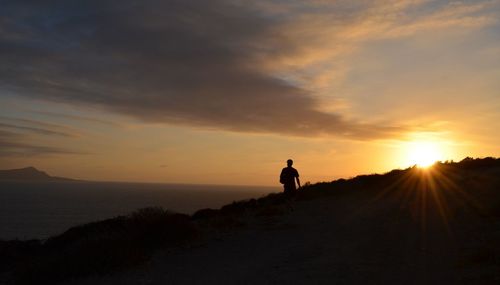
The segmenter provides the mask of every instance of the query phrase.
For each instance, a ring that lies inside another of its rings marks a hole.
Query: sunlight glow
[[[416,165],[423,168],[428,167],[438,161],[443,159],[443,154],[438,143],[430,141],[415,141],[408,143],[406,151],[408,157],[407,158],[409,165]]]

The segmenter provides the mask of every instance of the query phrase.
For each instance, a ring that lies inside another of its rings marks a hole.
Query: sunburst
[[[436,162],[443,159],[443,153],[440,147],[439,143],[431,141],[412,141],[407,144],[406,148],[407,164],[410,165],[416,165],[419,167],[424,168],[428,167],[432,165]]]

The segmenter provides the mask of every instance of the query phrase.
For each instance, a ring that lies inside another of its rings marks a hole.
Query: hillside
[[[33,167],[25,167],[27,168],[3,170],[0,170],[0,181],[26,181],[24,182],[32,181],[36,181],[38,182],[43,181],[72,181],[73,179],[58,177],[51,176],[44,172],[37,169]]]
[[[305,186],[293,201],[288,201],[280,194],[273,194],[257,199],[232,203],[217,210],[203,209],[191,216],[169,213],[159,209],[144,209],[127,216],[75,227],[60,235],[46,241],[6,242],[0,245],[1,267],[10,269],[4,273],[4,280],[25,284],[60,281],[66,284],[498,284],[500,268],[500,159],[487,158],[483,159],[466,159],[458,163],[440,163],[427,170],[414,167],[382,174],[368,175]]]

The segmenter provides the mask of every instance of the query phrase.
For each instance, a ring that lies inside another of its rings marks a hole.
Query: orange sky
[[[500,42],[500,1],[354,1],[279,1],[217,1],[208,6],[200,0],[161,4],[145,1],[140,10],[131,2],[108,5],[90,1],[77,9],[54,4],[38,7],[12,2],[0,14],[6,21],[0,27],[0,46],[4,46],[0,73],[0,169],[36,166],[52,175],[94,180],[137,181],[261,185],[277,185],[279,172],[289,157],[293,159],[303,181],[325,181],[365,173],[382,172],[415,164],[423,144],[440,160],[460,160],[465,157],[500,156]]]

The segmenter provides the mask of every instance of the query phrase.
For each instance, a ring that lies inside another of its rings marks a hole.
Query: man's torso
[[[281,176],[282,179],[281,179],[284,185],[285,189],[295,189],[295,178],[299,176],[298,173],[298,171],[292,167],[285,167],[287,168],[283,168]]]

